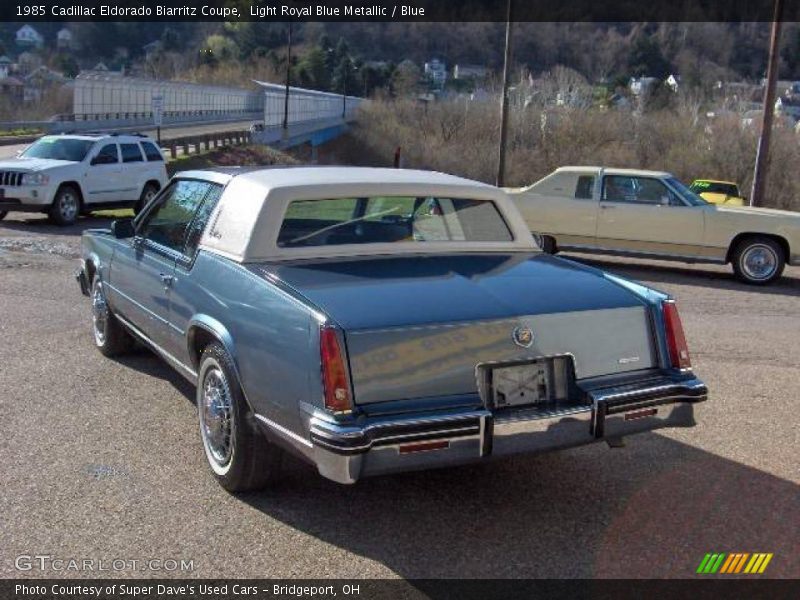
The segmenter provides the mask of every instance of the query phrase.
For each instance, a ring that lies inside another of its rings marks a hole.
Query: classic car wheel
[[[49,212],[50,218],[57,224],[61,226],[71,225],[76,221],[80,211],[80,196],[78,191],[71,185],[63,185],[57,192]]]
[[[747,283],[758,285],[763,285],[771,282],[781,276],[785,265],[785,260],[783,250],[779,244],[770,238],[756,237],[744,240],[737,245],[733,260],[733,266],[734,272],[738,278]]]
[[[92,310],[92,327],[95,344],[102,354],[108,357],[112,357],[127,352],[134,345],[134,340],[112,313],[107,303],[102,282],[99,277],[95,277],[92,286],[91,294]]]
[[[236,377],[232,361],[224,347],[218,343],[212,343],[203,350],[200,363],[196,398],[201,436],[207,460],[217,481],[228,491],[237,492],[263,488],[273,481],[280,470],[281,451],[268,442],[260,433],[252,422],[252,416]]]
[[[140,198],[137,202],[134,207],[134,214],[138,215],[141,211],[157,194],[159,190],[157,186],[153,183],[149,183],[145,185],[145,186],[140,196]]]

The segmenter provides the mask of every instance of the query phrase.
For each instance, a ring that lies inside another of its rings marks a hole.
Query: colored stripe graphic
[[[697,569],[696,573],[703,573],[705,572],[705,568],[711,557],[711,553],[707,553],[701,562]]]
[[[748,557],[750,556],[749,553],[743,553],[736,567],[735,573],[740,573]]]
[[[706,553],[696,571],[699,574],[763,574],[774,555],[773,553]]]
[[[737,554],[729,554],[720,571],[720,573],[729,573],[731,565],[735,563],[735,559],[739,556]]]
[[[764,573],[765,570],[768,564],[771,560],[773,556],[773,553],[768,553],[765,558],[763,562],[762,562],[758,572],[759,574]]]

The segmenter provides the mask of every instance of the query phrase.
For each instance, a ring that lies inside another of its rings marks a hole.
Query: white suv
[[[88,134],[48,135],[41,138],[27,148],[15,159],[0,161],[0,220],[10,211],[46,212],[59,225],[73,224],[80,214],[103,208],[132,207],[137,212],[163,187],[168,179],[163,155],[154,141],[146,136],[138,134]]]

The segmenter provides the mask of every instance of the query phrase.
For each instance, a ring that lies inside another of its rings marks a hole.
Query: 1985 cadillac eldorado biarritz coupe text
[[[363,476],[460,464],[521,452],[537,452],[605,441],[614,446],[626,435],[666,427],[693,426],[695,403],[706,399],[706,386],[692,374],[688,350],[674,301],[660,292],[539,251],[519,213],[501,189],[444,174],[409,170],[299,167],[195,171],[178,174],[135,220],[116,220],[110,228],[84,233],[82,264],[76,275],[83,292],[91,298],[94,342],[107,357],[127,351],[135,340],[146,343],[197,387],[199,428],[208,463],[219,482],[232,492],[265,486],[276,473],[283,451],[290,451],[315,465],[324,477],[351,484]]]

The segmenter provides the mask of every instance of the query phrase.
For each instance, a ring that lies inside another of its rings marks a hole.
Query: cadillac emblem
[[[532,344],[534,340],[534,335],[531,329],[527,326],[518,326],[513,330],[512,335],[513,341],[519,346],[525,348],[529,348]]]

